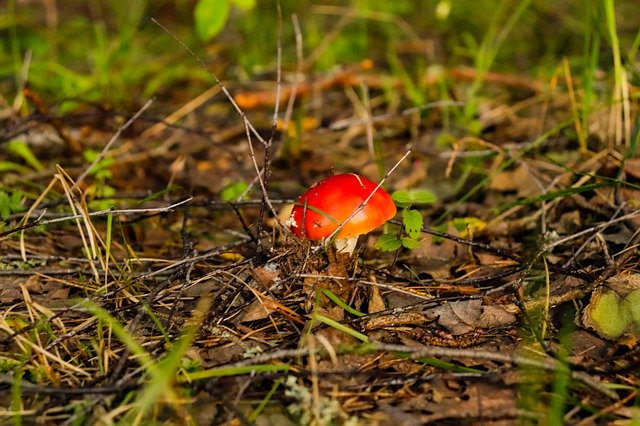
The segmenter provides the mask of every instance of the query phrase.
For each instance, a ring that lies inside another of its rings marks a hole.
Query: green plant
[[[533,0],[518,1],[514,7],[511,0],[502,0],[496,9],[494,17],[480,45],[472,46],[471,52],[474,52],[474,67],[477,73],[473,82],[467,91],[466,98],[466,104],[463,110],[463,118],[465,127],[473,134],[478,134],[481,129],[479,121],[476,119],[479,109],[479,98],[478,96],[484,82],[484,78],[493,65],[499,50],[502,45],[507,39],[517,23]]]
[[[228,19],[231,6],[237,6],[244,10],[252,9],[255,5],[255,0],[199,0],[196,4],[194,11],[194,21],[196,33],[204,41],[209,41],[215,37],[224,27]]]
[[[236,202],[241,200],[246,194],[247,190],[249,186],[245,181],[240,180],[226,185],[221,191],[220,194],[221,199],[227,202]]]
[[[436,201],[436,196],[432,192],[422,189],[414,189],[412,190],[403,190],[397,191],[392,194],[392,198],[397,205],[402,208],[402,219],[403,225],[399,232],[391,233],[386,233],[380,236],[376,243],[376,247],[381,250],[388,251],[394,251],[402,248],[413,249],[418,246],[423,224],[423,218],[420,212],[412,208],[412,206],[430,204]]]
[[[23,202],[24,198],[21,192],[17,190],[9,193],[4,191],[0,191],[0,219],[5,220],[12,214],[20,212],[24,210],[23,206]]]
[[[70,7],[59,11],[60,18],[49,26],[40,25],[41,7],[22,5],[16,10],[15,1],[11,1],[8,8],[0,10],[0,32],[7,35],[7,49],[0,45],[0,77],[12,80],[11,84],[2,88],[8,93],[14,92],[14,97],[21,97],[21,89],[26,84],[49,104],[58,100],[57,112],[64,113],[74,109],[79,103],[90,101],[131,105],[139,103],[142,93],[146,97],[187,76],[191,79],[202,77],[205,73],[201,70],[187,68],[175,59],[176,51],[166,50],[166,41],[157,35],[157,27],[148,25],[147,17],[155,5],[152,1],[143,0],[131,3],[119,1],[111,2],[105,8],[90,3],[91,17]],[[22,102],[24,114],[28,104]]]

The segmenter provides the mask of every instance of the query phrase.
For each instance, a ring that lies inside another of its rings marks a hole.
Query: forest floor
[[[453,106],[440,103],[414,109],[383,95],[400,81],[381,80],[371,63],[281,85],[281,112],[295,112],[289,128],[273,120],[275,82],[226,85],[246,114],[246,123],[217,85],[194,99],[156,100],[136,117],[89,103],[61,116],[50,114],[33,93],[26,97],[34,112],[28,116],[3,118],[2,141],[19,138],[29,148],[7,157],[17,165],[32,153],[36,160],[3,174],[2,185],[33,194],[20,212],[6,212],[0,247],[0,418],[42,423],[164,422],[194,424],[422,424],[430,422],[483,424],[544,423],[553,418],[577,425],[637,419],[640,315],[634,302],[639,290],[640,161],[623,145],[609,140],[610,107],[590,116],[588,139],[580,140],[570,91],[515,75],[490,73],[483,80],[487,97],[476,114],[477,136],[459,136],[442,128]],[[287,206],[315,182],[333,173],[354,172],[380,182],[391,168],[383,186],[388,192],[426,190],[437,196],[433,203],[412,205],[426,222],[410,250],[382,251],[374,244],[382,232],[404,235],[402,216],[361,239],[353,257],[346,259],[294,236],[284,227]],[[472,83],[474,71],[464,68],[441,71],[460,88]],[[286,108],[293,92],[300,107]]]

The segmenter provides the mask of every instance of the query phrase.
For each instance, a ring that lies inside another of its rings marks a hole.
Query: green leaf
[[[239,181],[225,186],[220,193],[221,198],[226,202],[234,202],[238,201],[239,197],[243,194],[248,187],[247,183],[243,181]]]
[[[44,167],[40,161],[36,157],[33,153],[30,147],[24,141],[18,140],[11,140],[7,145],[7,150],[15,155],[20,157],[30,166],[35,170],[40,171],[44,169]]]
[[[31,171],[30,169],[26,167],[16,163],[8,161],[0,161],[0,172],[6,172],[13,171],[21,173],[27,173]]]
[[[392,199],[398,204],[402,206],[421,204],[431,204],[437,200],[437,196],[430,191],[423,189],[411,189],[409,190],[401,190],[395,191],[392,195]]]
[[[230,6],[229,4],[229,0],[199,0],[194,10],[195,30],[199,37],[204,41],[208,41],[215,37],[223,28],[228,19]]]
[[[419,238],[423,224],[423,218],[419,211],[415,210],[406,209],[402,211],[403,223],[405,230],[409,237],[415,240]]]
[[[349,335],[366,343],[369,342],[368,336],[355,330],[351,328],[346,325],[340,323],[335,320],[318,313],[314,313],[312,316],[312,320],[317,320],[335,329],[343,332]]]
[[[18,191],[15,191],[11,193],[0,191],[0,217],[3,221],[9,216],[14,213],[22,211],[23,209],[22,203],[23,197],[22,193]]]
[[[402,247],[402,243],[398,235],[392,233],[388,233],[380,236],[376,242],[375,245],[376,248],[383,251],[394,251]]]
[[[325,288],[321,288],[321,293],[335,303],[335,304],[349,313],[358,317],[366,316],[366,314],[355,309],[350,306],[345,302],[329,290]]]
[[[417,248],[420,242],[416,239],[411,238],[407,237],[401,237],[401,242],[402,246],[410,250]]]

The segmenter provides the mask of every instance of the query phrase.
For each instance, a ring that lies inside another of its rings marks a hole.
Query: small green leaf
[[[419,238],[423,224],[423,218],[419,211],[415,210],[406,209],[402,211],[403,223],[405,230],[409,237],[415,240]]]
[[[379,237],[375,244],[376,248],[383,251],[394,251],[402,247],[402,243],[398,235],[391,233],[387,233],[389,234],[384,234]]]
[[[18,140],[11,140],[7,145],[7,150],[15,155],[19,156],[30,166],[35,170],[40,171],[44,169],[44,167],[40,161],[36,157],[30,147],[24,141]]]
[[[417,248],[420,242],[416,239],[411,238],[407,237],[401,237],[401,242],[402,246],[410,250]]]
[[[22,211],[23,209],[22,203],[23,197],[22,193],[18,191],[15,191],[11,193],[0,191],[0,218],[3,220],[12,214]]]
[[[112,173],[108,168],[115,163],[115,159],[108,157],[104,157],[97,162],[93,167],[90,172],[90,174],[96,177],[99,181],[104,181],[112,178]],[[92,149],[88,149],[83,152],[83,156],[87,162],[93,164],[94,161],[99,158],[100,152]]]
[[[230,6],[229,4],[229,0],[199,0],[194,10],[195,30],[199,37],[204,41],[208,41],[215,37],[223,28],[228,18]]]
[[[412,189],[408,190],[401,190],[395,191],[392,195],[392,199],[398,204],[402,206],[410,205],[423,204],[430,204],[436,201],[437,199],[436,195],[431,192],[427,190],[421,189]]]
[[[345,302],[329,290],[323,287],[320,292],[328,298],[338,306],[343,309],[349,313],[358,317],[366,316],[366,314],[355,309],[350,306]]]
[[[238,201],[238,198],[244,193],[248,186],[246,182],[242,181],[238,181],[228,185],[223,188],[220,194],[221,198],[226,202],[233,202]]]

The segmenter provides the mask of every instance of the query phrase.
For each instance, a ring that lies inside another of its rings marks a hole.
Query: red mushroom
[[[396,206],[387,192],[375,183],[361,176],[354,174],[340,174],[327,178],[312,186],[309,190],[299,197],[294,206],[287,224],[296,236],[312,240],[322,240],[336,236],[335,244],[338,252],[352,253],[355,247],[359,235],[368,233],[393,217],[396,212]]]

